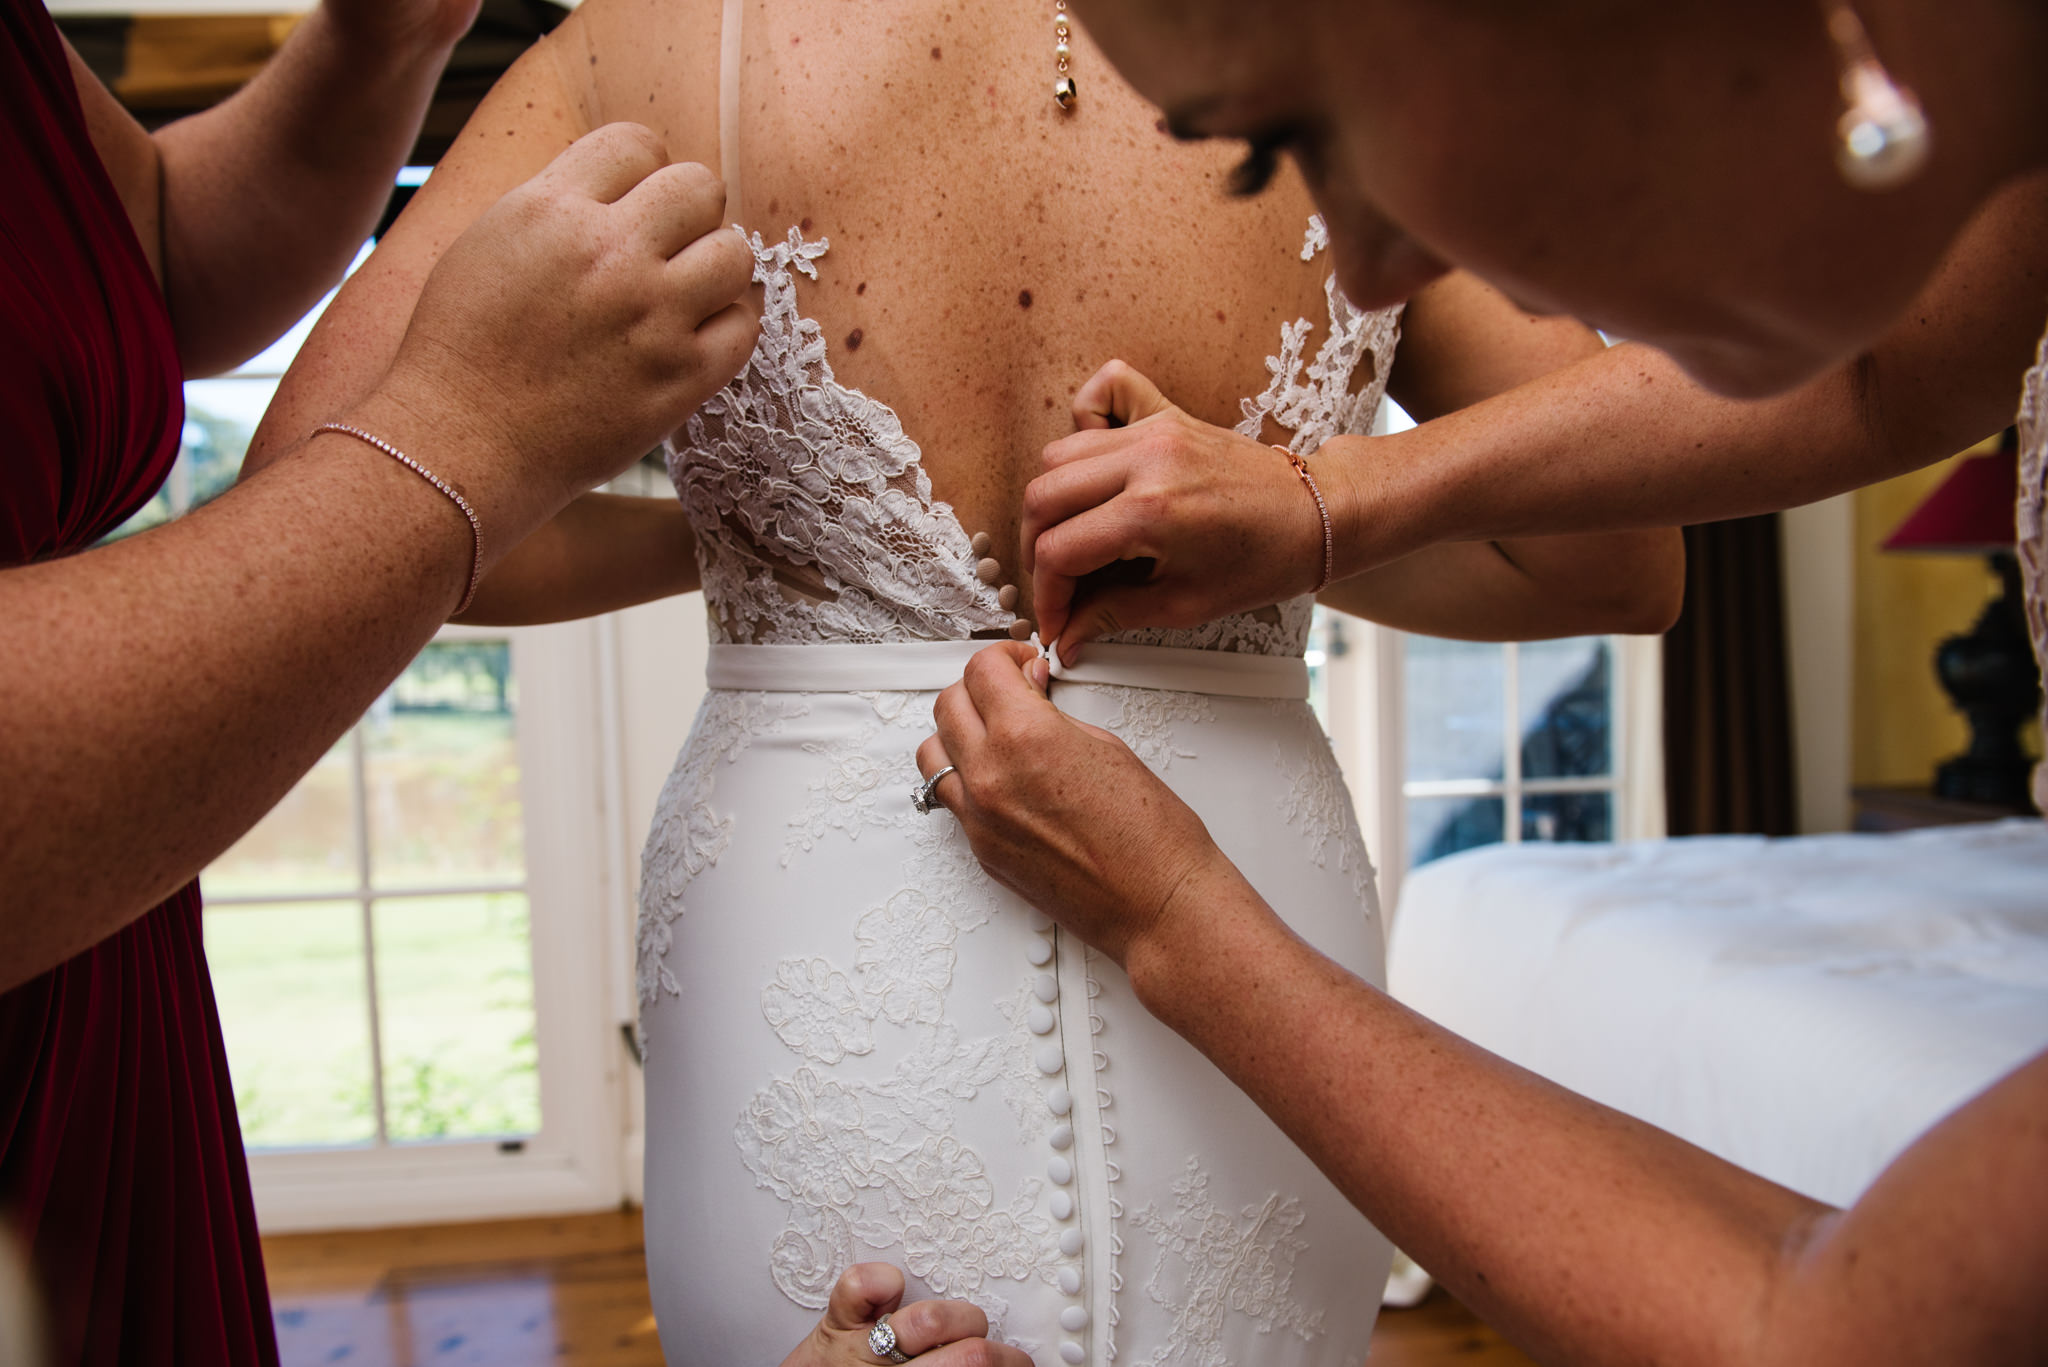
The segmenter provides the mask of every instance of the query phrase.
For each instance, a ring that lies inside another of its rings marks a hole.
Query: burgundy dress
[[[48,1304],[57,1363],[276,1364],[277,1352],[238,1123],[203,947],[197,882],[93,949],[0,997],[0,1208],[30,1249]],[[60,40],[41,0],[0,0],[0,568],[87,549],[150,498],[175,459],[183,417],[180,368],[167,309],[124,210],[92,147]]]

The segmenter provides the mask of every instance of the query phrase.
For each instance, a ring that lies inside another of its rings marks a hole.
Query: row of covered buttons
[[[1047,1207],[1054,1218],[1064,1223],[1074,1218],[1078,1208],[1071,1188],[1076,1173],[1069,1152],[1074,1144],[1071,1092],[1059,1079],[1064,1071],[1064,1050],[1054,1035],[1059,1023],[1055,1007],[1060,992],[1053,972],[1040,972],[1033,985],[1034,1000],[1026,1015],[1029,1029],[1042,1039],[1034,1058],[1041,1073],[1052,1079],[1044,1097],[1055,1122],[1047,1138],[1053,1152],[1047,1164],[1047,1176],[1052,1185]],[[1061,1267],[1057,1279],[1060,1290],[1073,1301],[1062,1309],[1058,1320],[1064,1330],[1077,1335],[1090,1323],[1087,1308],[1078,1302],[1084,1285],[1080,1267],[1071,1264]],[[1035,931],[1026,953],[1032,965],[1042,970],[1051,966],[1055,956],[1052,921],[1034,910],[1032,917]],[[1078,1257],[1085,1245],[1081,1229],[1070,1225],[1061,1231],[1058,1248],[1069,1258]],[[1085,1344],[1070,1338],[1059,1347],[1062,1362],[1078,1366],[1087,1359]]]

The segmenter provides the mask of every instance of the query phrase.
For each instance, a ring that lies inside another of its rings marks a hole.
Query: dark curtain
[[[1794,768],[1778,519],[1775,514],[1685,528],[1687,580],[1682,612],[1663,642],[1667,822],[1672,835],[1732,833],[1792,834],[1796,823]]]

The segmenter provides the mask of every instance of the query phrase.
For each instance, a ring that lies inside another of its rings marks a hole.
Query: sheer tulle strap
[[[721,163],[720,174],[726,185],[726,216],[730,222],[745,223],[742,201],[739,149],[740,78],[742,55],[742,28],[744,0],[724,0],[721,39],[719,129]]]
[[[937,691],[961,678],[969,659],[992,644],[981,641],[868,644],[711,644],[706,679],[710,688],[749,691],[794,692]],[[1096,642],[1088,645],[1083,661],[1070,668],[1055,662],[1053,672],[1056,681],[1240,697],[1302,700],[1308,698],[1308,669],[1301,658]]]

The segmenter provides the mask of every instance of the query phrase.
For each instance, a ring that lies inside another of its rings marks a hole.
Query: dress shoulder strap
[[[744,0],[724,0],[721,30],[720,93],[719,107],[720,172],[727,189],[726,216],[730,222],[743,222],[739,148],[740,86]]]

